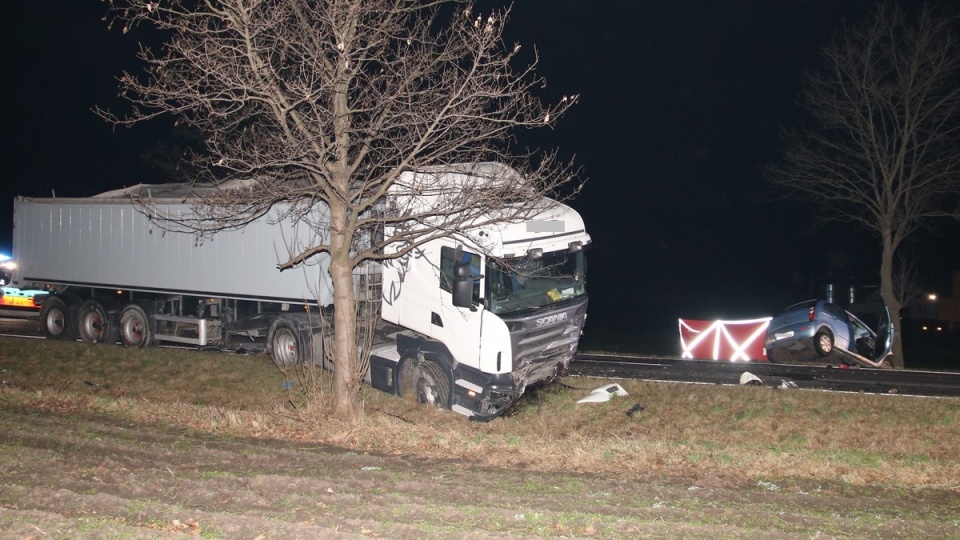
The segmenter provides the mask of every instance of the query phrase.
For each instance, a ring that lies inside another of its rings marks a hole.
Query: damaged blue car
[[[881,368],[889,367],[894,335],[892,322],[888,310],[884,308],[876,331],[850,312],[828,301],[812,299],[789,306],[771,320],[766,332],[764,343],[768,359],[773,362],[797,362],[835,359],[845,364]]]

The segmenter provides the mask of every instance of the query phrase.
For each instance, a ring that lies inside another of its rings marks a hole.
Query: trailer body
[[[278,271],[277,262],[287,255],[286,248],[292,242],[312,242],[317,234],[282,216],[284,209],[278,208],[238,230],[223,230],[205,239],[193,233],[164,230],[121,190],[92,198],[16,199],[15,204],[15,250],[21,280],[62,285],[260,301],[297,303],[314,302],[319,292],[320,302],[331,302],[330,287],[319,287],[328,266],[328,259],[322,256],[314,263],[283,272]],[[155,186],[160,195],[152,197],[149,204],[166,218],[190,215],[191,209],[187,202],[169,199]]]

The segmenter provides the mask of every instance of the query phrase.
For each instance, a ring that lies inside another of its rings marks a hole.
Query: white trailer
[[[14,206],[14,256],[18,263],[14,283],[55,290],[43,303],[40,315],[42,333],[49,339],[80,339],[92,343],[120,343],[129,347],[142,347],[165,341],[201,347],[230,347],[241,337],[247,350],[266,349],[280,365],[302,362],[323,364],[320,306],[329,307],[333,299],[326,255],[282,273],[276,265],[298,246],[317,245],[325,232],[285,216],[282,206],[239,229],[218,231],[204,236],[159,226],[156,218],[190,218],[199,191],[196,186],[165,184],[127,188],[87,198],[16,198]],[[401,258],[364,266],[355,275],[361,293],[375,292],[381,311],[380,339],[373,348],[367,380],[373,387],[396,394],[413,392],[422,400],[480,420],[497,417],[510,407],[529,385],[549,382],[565,372],[575,354],[587,309],[584,249],[591,242],[580,216],[565,204],[544,200],[543,210],[528,222],[479,227],[465,235],[436,240]],[[324,223],[326,207],[316,206],[309,221]],[[478,164],[489,171],[517,174],[499,164]],[[416,182],[419,173],[405,173],[401,181]],[[432,204],[427,198],[414,204]]]

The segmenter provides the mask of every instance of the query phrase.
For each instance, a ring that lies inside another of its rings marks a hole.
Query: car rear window
[[[818,301],[819,300],[810,300],[791,305],[784,309],[781,313],[786,313],[799,310],[808,310],[812,307],[815,307]]]

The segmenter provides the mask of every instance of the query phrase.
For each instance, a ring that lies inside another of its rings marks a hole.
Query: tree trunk
[[[894,340],[891,360],[891,365],[895,368],[900,369],[904,367],[900,313],[901,305],[894,291],[893,268],[894,255],[897,247],[892,237],[892,233],[885,230],[882,234],[882,247],[880,277],[880,289],[881,297],[889,310],[891,319],[893,323]]]
[[[357,373],[356,359],[357,355],[356,297],[354,287],[350,251],[352,236],[343,231],[348,231],[345,207],[339,204],[331,204],[330,274],[333,286],[334,310],[334,325],[333,354],[334,374],[333,414],[338,417],[353,418],[359,415],[358,398],[360,376]]]

